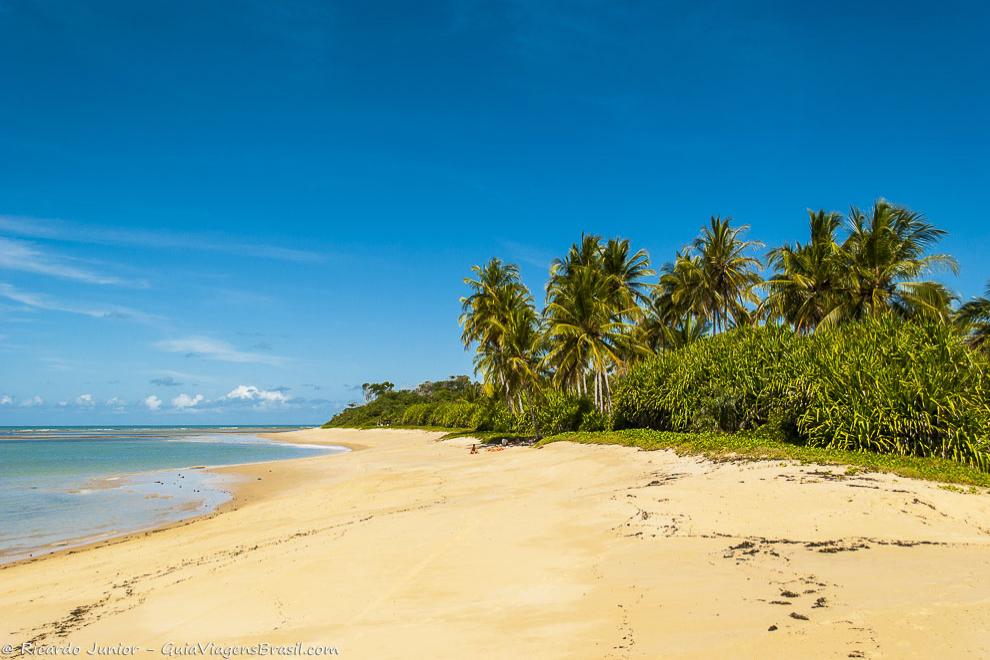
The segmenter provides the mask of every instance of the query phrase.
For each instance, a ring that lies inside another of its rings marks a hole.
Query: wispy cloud
[[[254,352],[239,350],[226,342],[206,337],[195,336],[185,338],[159,341],[154,345],[160,350],[173,353],[182,353],[187,356],[232,363],[251,363],[278,366],[286,363],[286,358]]]
[[[305,263],[325,261],[326,255],[316,252],[265,244],[241,242],[228,236],[197,233],[173,233],[157,231],[122,229],[79,225],[63,221],[11,216],[0,216],[0,229],[14,235],[89,244],[119,245],[163,249],[178,249],[220,252],[252,257]]]
[[[171,376],[162,376],[164,377],[155,378],[150,380],[151,384],[164,387],[177,387],[183,384]]]
[[[543,249],[509,240],[503,240],[499,242],[508,254],[510,260],[518,261],[530,266],[548,270],[554,258],[553,254]]]
[[[104,319],[126,319],[144,322],[150,322],[161,318],[130,308],[116,305],[96,306],[71,304],[65,303],[46,295],[21,290],[7,283],[0,282],[0,296],[34,309],[62,312]]]
[[[130,286],[144,288],[148,286],[147,282],[142,280],[130,281],[92,271],[73,264],[69,259],[49,253],[44,252],[31,243],[0,237],[0,269],[15,270],[98,285],[109,285]]]

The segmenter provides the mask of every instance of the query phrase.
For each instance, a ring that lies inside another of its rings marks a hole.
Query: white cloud
[[[255,401],[267,404],[279,404],[287,402],[288,398],[282,391],[274,390],[262,390],[255,386],[239,385],[224,397],[229,400]]]
[[[36,395],[32,397],[21,402],[20,406],[25,408],[38,407],[44,405],[44,401],[41,396]]]
[[[242,351],[225,342],[205,337],[195,336],[179,339],[158,341],[155,345],[159,350],[175,353],[183,353],[190,357],[199,357],[219,361],[235,363],[253,363],[277,366],[285,363],[285,358],[252,352]]]
[[[6,298],[22,304],[28,307],[49,311],[57,311],[81,315],[96,318],[108,318],[131,319],[141,321],[148,321],[159,318],[139,311],[117,305],[99,306],[81,306],[63,303],[44,295],[23,291],[7,283],[0,283],[0,297]]]
[[[81,395],[76,398],[75,402],[77,406],[85,407],[94,406],[94,400],[92,394],[87,393]]]
[[[13,398],[8,395],[0,395],[0,405],[13,405]]]
[[[172,400],[173,407],[177,409],[182,409],[193,408],[197,406],[205,400],[205,397],[201,394],[196,394],[194,397],[184,393],[181,393]]]
[[[59,240],[89,244],[135,245],[144,248],[214,251],[246,256],[304,263],[324,262],[327,256],[322,253],[262,244],[240,243],[228,236],[213,234],[183,234],[149,231],[116,229],[51,220],[8,216],[0,216],[0,229],[17,236]]]
[[[144,399],[144,404],[149,410],[153,411],[157,411],[161,407],[162,403],[161,399],[154,395],[150,395]]]
[[[126,401],[118,397],[114,396],[106,401],[106,406],[110,408],[120,409],[126,406]]]
[[[126,282],[116,277],[99,274],[73,265],[66,259],[43,253],[32,244],[0,237],[0,268],[21,271],[101,285],[128,285],[146,287],[147,282]]]

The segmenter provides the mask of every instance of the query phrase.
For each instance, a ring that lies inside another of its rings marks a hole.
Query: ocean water
[[[0,427],[0,563],[7,562],[207,513],[229,499],[233,477],[211,473],[202,467],[298,458],[342,451],[346,449],[279,443],[259,437],[257,433],[287,430],[283,427],[266,428],[212,427],[88,427],[68,428]]]

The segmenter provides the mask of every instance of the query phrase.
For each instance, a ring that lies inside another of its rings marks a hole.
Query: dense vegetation
[[[461,318],[464,345],[475,350],[475,366],[483,384],[460,378],[460,389],[441,388],[435,397],[416,390],[376,392],[367,405],[347,409],[329,423],[339,426],[390,424],[460,428],[539,436],[574,431],[644,429],[671,432],[766,434],[793,445],[947,459],[990,470],[990,388],[987,383],[990,300],[981,297],[957,307],[957,298],[944,285],[924,278],[936,268],[956,269],[951,256],[931,252],[944,233],[915,212],[880,200],[867,212],[853,208],[847,217],[823,211],[809,212],[810,241],[773,248],[761,256],[762,244],[744,238],[748,228],[715,216],[671,262],[654,271],[645,250],[633,251],[628,240],[585,235],[551,266],[542,311],[514,266],[497,259],[473,268]]]
[[[466,376],[453,376],[443,381],[426,381],[413,390],[395,390],[392,382],[366,383],[361,387],[365,397],[365,405],[353,404],[336,415],[324,426],[360,428],[388,425],[436,426],[446,428],[463,428],[470,425],[450,423],[459,420],[453,411],[460,406],[469,406],[480,396],[481,388]]]

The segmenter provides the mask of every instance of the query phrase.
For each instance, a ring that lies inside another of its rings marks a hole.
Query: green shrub
[[[584,432],[595,432],[611,430],[611,417],[606,413],[600,411],[593,407],[583,415],[578,430]]]
[[[676,431],[707,431],[718,430],[732,432],[756,428],[784,415],[784,407],[794,370],[795,350],[801,339],[788,330],[776,326],[738,329],[699,341],[677,350],[662,353],[633,367],[629,374],[618,380],[613,399],[613,428],[647,428]]]
[[[403,412],[400,419],[401,425],[420,426],[427,425],[433,413],[435,404],[431,403],[418,403],[409,406]]]
[[[816,334],[801,353],[802,369],[792,401],[801,410],[796,417],[797,432],[811,445],[834,449],[853,449],[896,454],[948,458],[987,469],[990,444],[990,389],[985,358],[969,350],[951,327],[940,323],[901,322],[892,316],[843,326]]]
[[[986,358],[968,349],[950,326],[936,322],[902,321],[892,315],[844,325],[803,337],[777,327],[739,329],[705,339],[640,363],[616,383],[613,407],[614,429],[641,428],[681,432],[761,430],[780,438],[825,448],[947,458],[990,470],[990,393]]]
[[[481,386],[466,376],[453,376],[445,380],[421,383],[415,390],[384,390],[371,400],[361,405],[352,404],[332,418],[324,427],[347,427],[358,428],[387,425],[432,426],[455,429],[473,428],[473,421],[480,403]]]
[[[477,408],[476,404],[462,401],[450,401],[435,404],[427,424],[433,426],[456,429],[473,428],[472,423]]]
[[[578,430],[585,414],[589,412],[593,407],[592,403],[586,398],[567,393],[551,390],[540,395],[534,403],[533,415],[535,416],[537,428],[542,435],[549,435]],[[527,430],[532,430],[532,421],[530,421]]]
[[[503,401],[492,398],[487,398],[479,402],[470,426],[479,431],[490,431],[510,433],[515,431],[520,422]]]
[[[374,400],[362,405],[353,405],[336,414],[325,426],[330,427],[341,427],[358,428],[371,426],[401,424],[404,412],[409,407],[415,404],[423,402],[423,397],[415,392],[403,390],[384,393]]]

